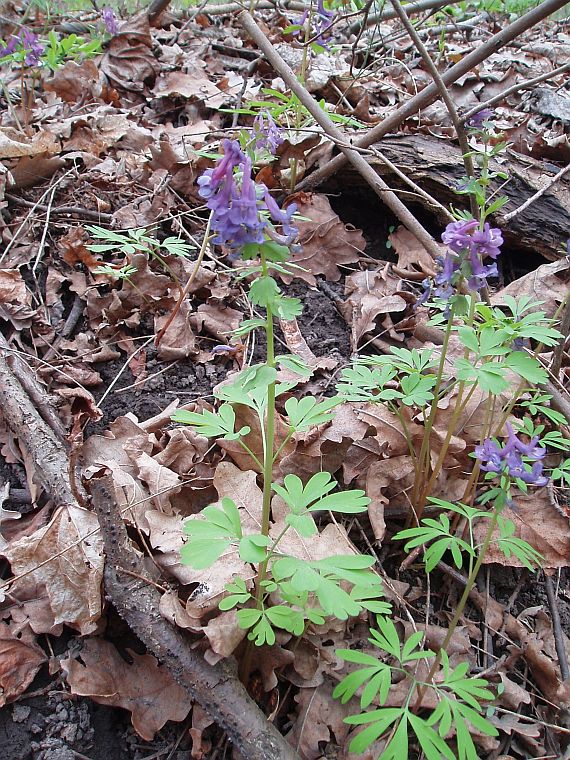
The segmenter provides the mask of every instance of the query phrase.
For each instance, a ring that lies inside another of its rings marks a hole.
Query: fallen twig
[[[227,733],[232,742],[246,760],[298,760],[297,754],[251,699],[238,679],[229,661],[223,660],[214,666],[209,665],[198,651],[192,649],[183,634],[161,616],[159,610],[160,592],[147,582],[144,565],[131,548],[126,529],[112,494],[112,488],[104,477],[90,480],[94,504],[101,526],[107,557],[105,576],[106,589],[116,609],[143,643],[168,669],[175,679]],[[140,581],[131,577],[133,571],[146,580]]]
[[[566,4],[565,0],[546,0],[542,4],[533,9],[496,34],[461,60],[442,75],[442,81],[448,86],[531,27],[561,8]],[[353,148],[367,148],[390,132],[395,130],[408,118],[435,101],[439,95],[438,84],[432,83],[397,109],[389,116],[362,136],[353,142]],[[307,177],[297,186],[296,190],[308,190],[316,187],[335,173],[346,163],[347,158],[343,153],[336,156],[322,167]]]
[[[49,206],[29,201],[27,199],[21,198],[10,193],[5,194],[6,199],[17,205],[43,212],[49,212],[53,215],[64,216],[72,215],[95,221],[102,223],[112,223],[113,219],[112,215],[75,206],[63,206],[50,208]]]
[[[346,142],[346,137],[335,125],[326,113],[298,80],[294,73],[278,53],[248,11],[242,11],[238,16],[239,21],[270,63],[303,105],[320,125],[325,133],[334,140],[344,155],[381,199],[404,225],[412,232],[430,254],[435,258],[442,254],[439,247],[431,236],[359,152]]]
[[[532,89],[534,85],[550,79],[569,70],[570,70],[570,62],[551,71],[528,80],[521,81],[502,91],[485,101],[483,101],[463,114],[460,119],[464,122],[468,120],[475,114],[484,109],[490,108],[503,100],[510,95],[521,90]]]
[[[562,680],[565,681],[570,675],[567,652],[565,646],[565,636],[562,627],[558,607],[557,600],[553,585],[552,578],[545,573],[545,585],[551,616],[553,632],[560,670]]]
[[[8,347],[3,338],[0,342],[0,406],[4,420],[18,441],[20,447],[29,454],[39,481],[54,501],[55,506],[76,503],[67,475],[69,466],[68,457],[62,442],[50,426],[40,415],[39,411],[11,368],[7,354]],[[45,412],[49,404],[44,398],[40,407]]]
[[[521,213],[545,193],[560,179],[570,170],[570,163],[564,167],[532,196],[526,200],[523,204],[511,212],[504,215],[502,220],[506,222],[517,216]]]

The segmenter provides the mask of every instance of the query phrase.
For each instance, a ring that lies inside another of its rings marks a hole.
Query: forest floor
[[[281,283],[285,293],[302,301],[302,315],[275,326],[279,349],[298,355],[315,370],[295,392],[329,397],[341,372],[358,355],[385,354],[395,347],[439,349],[426,312],[415,307],[425,280],[436,272],[433,256],[353,167],[327,175],[327,166],[340,151],[309,114],[295,109],[286,84],[247,34],[235,9],[164,10],[153,19],[146,11],[120,18],[88,9],[76,13],[11,1],[1,9],[0,38],[38,57],[19,61],[0,51],[0,360],[0,384],[21,390],[14,409],[4,402],[0,422],[0,548],[3,578],[0,625],[0,760],[180,760],[242,757],[223,732],[180,686],[124,622],[106,585],[103,537],[83,489],[106,468],[146,577],[162,593],[160,611],[211,664],[244,654],[243,635],[231,611],[219,614],[217,604],[235,566],[195,572],[180,561],[184,520],[224,495],[246,504],[260,500],[260,481],[232,442],[210,442],[169,418],[176,409],[212,409],[215,388],[236,370],[265,359],[263,338],[235,340],[227,334],[256,313],[235,273],[236,259],[220,246],[203,246],[207,215],[196,181],[220,153],[220,140],[251,126],[260,100],[286,131],[275,162],[262,166],[257,177],[279,196],[292,196],[299,210],[299,278]],[[570,514],[563,480],[518,497],[506,509],[518,535],[541,553],[543,570],[531,574],[517,559],[491,550],[448,651],[455,664],[468,661],[472,674],[485,674],[498,696],[488,715],[499,737],[473,732],[482,759],[569,757]],[[541,17],[446,84],[461,115],[492,99],[494,135],[503,135],[509,146],[498,159],[509,180],[495,179],[492,187],[510,199],[492,218],[506,239],[491,286],[491,302],[530,296],[553,318],[570,294],[567,241],[570,237],[570,86],[570,34],[567,19]],[[433,79],[398,18],[389,13],[358,29],[356,9],[341,4],[325,14],[324,46],[308,46],[305,88],[324,102],[353,142],[393,117],[389,133],[369,142],[368,160],[439,248],[450,205],[465,208],[464,197],[454,192],[465,173],[451,118],[437,93],[398,119],[393,115],[429,87]],[[427,580],[420,557],[408,567],[393,535],[404,526],[414,467],[398,422],[351,402],[342,405],[331,422],[286,445],[279,473],[332,472],[343,487],[363,488],[371,499],[367,514],[320,521],[322,543],[344,541],[375,556],[402,637],[418,625],[430,646],[441,644],[465,582],[447,555]],[[332,699],[332,689],[347,672],[335,649],[365,647],[369,620],[364,616],[317,625],[299,644],[284,632],[273,647],[261,647],[248,689],[302,759],[376,757],[386,748],[380,739],[361,755],[348,750],[352,734],[343,720],[356,709]],[[485,10],[481,4],[433,5],[409,13],[439,72],[445,74],[517,21],[523,9]],[[432,494],[450,501],[461,499],[484,406],[475,393]],[[301,3],[253,14],[274,50],[297,71],[303,60]],[[101,53],[48,62],[22,38],[22,28],[38,34],[37,44],[48,45],[48,32],[103,42]],[[566,352],[553,383],[565,395],[570,365]],[[444,438],[451,414],[442,404],[433,429]],[[27,397],[39,414],[17,419]],[[559,464],[559,451],[548,451],[550,467]],[[554,353],[544,346],[540,357],[549,365]],[[60,479],[71,501],[53,491]],[[175,316],[157,345],[156,335]],[[450,360],[464,350],[453,343]],[[178,313],[180,292],[191,279]],[[570,438],[566,422],[555,427]],[[104,238],[107,229],[123,238]]]

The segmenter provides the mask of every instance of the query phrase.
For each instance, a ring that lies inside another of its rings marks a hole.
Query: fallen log
[[[507,245],[519,250],[535,251],[551,261],[560,259],[565,253],[560,248],[570,236],[570,173],[563,176],[519,214],[506,218],[536,194],[545,183],[545,174],[548,178],[556,176],[559,167],[510,151],[504,164],[493,163],[491,169],[505,172],[509,178],[506,182],[495,180],[489,191],[508,196],[509,202],[493,218],[493,223],[501,229]],[[460,149],[452,143],[420,135],[387,136],[374,147],[418,186],[443,205],[466,206],[465,196],[458,195],[455,191],[465,174]],[[396,190],[410,190],[405,182],[380,158],[372,155],[367,160],[390,187]],[[328,191],[360,185],[364,188],[364,182],[357,172],[346,166],[322,188]],[[434,214],[434,206],[417,193],[413,200]],[[443,227],[449,220],[442,215],[438,220]]]

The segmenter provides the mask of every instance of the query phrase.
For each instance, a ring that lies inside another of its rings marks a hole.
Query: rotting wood
[[[30,458],[39,482],[50,495],[56,506],[77,503],[70,486],[68,475],[69,459],[63,445],[52,429],[40,415],[37,409],[10,366],[6,346],[0,346],[0,407],[3,419],[16,438],[24,456],[27,454]]]
[[[147,648],[166,666],[175,679],[204,709],[228,735],[245,760],[298,760],[298,755],[250,698],[236,675],[230,660],[223,660],[214,666],[209,665],[198,651],[192,649],[183,634],[162,617],[159,611],[160,593],[156,588],[122,572],[123,567],[144,577],[145,571],[143,563],[132,550],[125,526],[106,477],[92,478],[89,485],[102,530],[107,558],[105,573],[106,590],[117,611]]]
[[[506,221],[502,217],[519,207],[539,189],[547,169],[543,162],[509,151],[508,162],[494,165],[495,169],[505,172],[509,177],[508,182],[494,181],[490,189],[508,197],[510,202],[493,217],[494,224],[501,228],[507,245],[522,250],[534,251],[553,261],[561,258],[560,244],[570,237],[570,183],[567,178],[562,178],[521,213]],[[450,141],[443,141],[420,135],[387,136],[377,146],[388,160],[405,171],[406,175],[423,190],[443,203],[461,207],[466,202],[454,190],[465,175],[460,149]],[[379,175],[395,189],[407,190],[408,186],[381,160],[373,156],[367,159]],[[363,184],[358,175],[349,167],[343,167],[341,171],[325,185],[326,189],[353,187],[358,183]],[[435,208],[419,195],[413,199],[432,213]],[[448,218],[439,218],[441,225],[447,224]],[[552,176],[557,173],[553,167]]]

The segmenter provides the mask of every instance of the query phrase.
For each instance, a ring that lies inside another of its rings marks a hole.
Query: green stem
[[[415,516],[418,524],[423,512],[425,504],[420,502],[419,497],[424,490],[425,479],[428,474],[428,469],[431,431],[435,420],[440,389],[442,381],[448,344],[450,338],[453,321],[453,310],[449,317],[444,335],[435,387],[434,388],[434,396],[431,407],[429,417],[424,430],[424,434],[419,455],[417,461],[416,475],[412,497],[412,504],[415,508]]]
[[[464,591],[458,604],[453,618],[449,626],[447,633],[440,650],[437,654],[434,660],[426,681],[430,684],[441,662],[441,650],[447,650],[449,644],[463,612],[470,594],[475,584],[477,576],[485,558],[492,539],[493,534],[497,525],[499,513],[497,506],[495,506],[493,512],[486,535],[476,562],[468,577]],[[418,696],[414,708],[415,713],[419,710],[427,687],[418,690]]]

